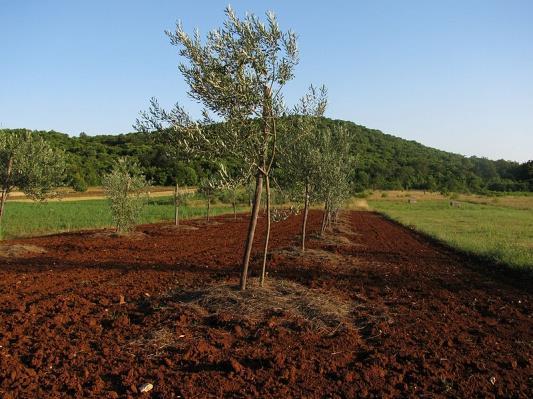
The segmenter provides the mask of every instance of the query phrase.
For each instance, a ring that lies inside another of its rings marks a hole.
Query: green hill
[[[355,173],[354,183],[359,190],[369,188],[392,189],[420,189],[446,191],[474,192],[491,191],[533,191],[533,161],[520,164],[516,162],[501,160],[494,161],[486,158],[468,157],[431,148],[414,141],[404,139],[386,134],[378,130],[370,129],[351,122],[326,120],[326,124],[340,123],[350,130],[359,159],[359,165]]]
[[[435,149],[350,122],[323,118],[322,125],[329,126],[342,125],[351,132],[357,159],[357,165],[353,177],[354,192],[368,189],[417,189],[464,192],[507,191],[533,191],[533,161],[520,164],[516,162],[464,156]],[[162,145],[153,143],[149,134],[142,133],[90,136],[82,134],[78,137],[71,137],[65,134],[53,131],[34,131],[67,151],[69,158],[69,166],[65,183],[81,189],[87,186],[99,185],[102,174],[108,171],[114,159],[120,156],[130,156],[138,159],[148,177],[157,185],[173,185],[173,176],[177,175],[180,183],[184,185],[195,185],[201,177],[208,174],[215,166],[201,161],[186,163],[169,160]]]

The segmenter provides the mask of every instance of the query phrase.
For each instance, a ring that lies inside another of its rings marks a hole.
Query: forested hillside
[[[352,178],[354,191],[361,191],[365,189],[418,189],[465,192],[502,191],[533,191],[533,160],[522,164],[503,160],[493,161],[485,158],[467,157],[427,147],[416,142],[403,139],[350,122],[324,118],[321,123],[325,127],[342,126],[350,131],[358,164]],[[214,169],[214,165],[202,161],[186,162],[174,162],[166,157],[164,146],[156,142],[150,134],[142,133],[90,136],[82,133],[79,137],[71,137],[65,134],[53,131],[34,131],[65,150],[68,155],[68,172],[64,183],[81,190],[88,186],[101,184],[101,176],[110,169],[113,160],[120,156],[129,156],[138,159],[148,178],[156,185],[172,185],[177,174],[180,185],[194,185]]]
[[[385,134],[378,130],[371,129],[345,121],[324,120],[325,124],[340,124],[349,129],[354,141],[356,152],[359,158],[358,167],[355,172],[354,183],[359,190],[370,188],[395,189],[421,189],[445,191],[470,191],[475,192],[488,191],[533,191],[533,160],[522,164],[503,160],[494,161],[484,158],[463,156],[428,147],[416,142]]]

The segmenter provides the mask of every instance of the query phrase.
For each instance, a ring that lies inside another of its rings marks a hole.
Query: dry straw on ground
[[[236,285],[228,284],[223,284],[211,286],[204,289],[192,291],[180,291],[175,295],[175,299],[186,304],[204,309],[209,313],[214,314],[223,312],[255,324],[268,318],[273,313],[282,314],[289,318],[305,322],[313,330],[330,333],[349,323],[351,307],[350,303],[320,290],[310,289],[296,283],[285,280],[270,279],[264,287],[254,286],[252,283],[247,291],[239,291]]]
[[[143,352],[148,358],[160,356],[167,348],[175,346],[181,337],[166,327],[163,327],[152,332],[149,336],[143,337],[130,341],[127,345],[130,349],[131,353],[139,352]]]
[[[191,225],[181,224],[177,226],[174,224],[167,224],[161,226],[161,229],[166,230],[173,230],[190,231],[194,231],[199,229],[200,228]]]
[[[101,231],[90,233],[90,238],[117,239],[141,240],[149,239],[149,235],[141,231],[137,231],[125,232],[121,233],[114,230],[101,230]]]
[[[318,249],[306,249],[304,253],[302,253],[300,248],[293,247],[288,249],[275,250],[270,253],[273,255],[279,255],[290,260],[302,259],[306,261],[315,262],[322,264],[327,263],[332,265],[343,262],[344,258],[342,255],[329,251]]]
[[[356,245],[351,239],[359,234],[353,230],[352,225],[350,221],[347,217],[346,212],[341,212],[338,217],[338,220],[332,224],[331,230],[327,230],[323,237],[319,237],[324,244],[336,245],[342,247],[348,247]]]
[[[9,258],[16,258],[23,257],[29,255],[43,254],[47,252],[45,249],[34,245],[26,244],[25,245],[19,244],[12,245],[0,245],[0,257]]]

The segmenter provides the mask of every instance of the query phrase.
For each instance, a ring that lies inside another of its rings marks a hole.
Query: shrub
[[[356,192],[354,195],[355,198],[365,199],[370,197],[373,193],[373,191],[364,190],[360,192]]]
[[[113,220],[119,233],[126,233],[131,231],[137,222],[147,199],[146,191],[148,184],[137,163],[130,161],[126,158],[120,158],[114,165],[112,171],[102,179],[105,191],[110,203]]]
[[[83,176],[78,172],[72,177],[71,187],[77,192],[83,192],[87,191],[88,187],[88,185],[85,180]]]
[[[15,187],[28,197],[34,200],[44,201],[46,198],[57,194],[55,188],[62,184],[65,167],[65,157],[63,152],[51,146],[37,135],[25,130],[16,130],[10,131],[0,130],[0,189],[1,193],[0,204],[0,237],[2,233],[2,219],[7,198]]]
[[[224,204],[228,204],[232,202],[232,193],[231,191],[226,189],[227,190],[221,190],[214,196],[214,200]]]
[[[197,193],[206,200],[207,209],[206,210],[206,220],[209,221],[210,217],[210,208],[212,203],[216,196],[219,192],[218,181],[214,177],[210,178],[205,178],[201,180],[199,184]]]

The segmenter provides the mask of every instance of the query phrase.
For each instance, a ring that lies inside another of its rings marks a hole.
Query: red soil
[[[311,240],[308,247],[336,253],[331,258],[299,257],[275,250],[270,260],[270,278],[292,280],[330,297],[353,304],[347,326],[327,333],[311,328],[307,323],[275,309],[260,322],[251,322],[243,315],[220,312],[211,315],[181,301],[173,290],[192,290],[237,279],[247,220],[217,219],[221,224],[202,226],[197,230],[175,230],[158,225],[142,226],[134,240],[87,232],[11,241],[15,243],[43,247],[47,253],[0,261],[0,398],[104,398],[307,397],[478,397],[533,398],[532,299],[531,284],[506,278],[502,272],[487,272],[464,258],[370,212],[352,212],[346,217],[353,232],[338,232],[344,242]],[[300,218],[294,217],[273,225],[272,249],[295,246]],[[318,229],[320,213],[311,212],[310,230]],[[155,387],[147,394],[138,393],[138,387],[147,381]],[[252,269],[253,277],[258,275],[258,260]]]

